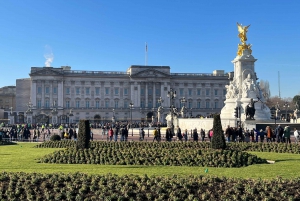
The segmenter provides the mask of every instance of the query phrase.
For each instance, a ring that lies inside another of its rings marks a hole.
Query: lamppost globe
[[[288,121],[287,115],[287,111],[289,107],[289,104],[286,100],[284,104],[283,103],[283,107],[284,107],[286,112],[285,113],[285,120]]]
[[[168,90],[167,97],[171,98],[170,99],[170,106],[171,122],[171,131],[173,135],[174,133],[174,126],[173,122],[174,108],[173,99],[175,99],[176,95],[176,91],[171,88],[169,92]]]

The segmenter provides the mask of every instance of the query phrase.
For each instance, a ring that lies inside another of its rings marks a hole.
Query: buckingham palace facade
[[[215,70],[211,74],[205,73],[170,73],[170,66],[146,66],[132,65],[125,72],[109,71],[92,71],[72,70],[70,66],[63,66],[58,68],[50,67],[31,67],[30,78],[22,79],[18,79],[16,83],[16,103],[19,113],[17,123],[39,123],[76,123],[81,119],[87,119],[98,122],[119,121],[157,121],[157,109],[160,105],[165,109],[161,121],[163,121],[170,108],[170,101],[179,111],[184,104],[187,109],[187,113],[189,117],[193,117],[206,116],[213,113],[220,112],[224,104],[226,90],[225,85],[229,84],[228,74],[221,70]],[[167,95],[170,90],[176,91],[176,97],[172,101]]]

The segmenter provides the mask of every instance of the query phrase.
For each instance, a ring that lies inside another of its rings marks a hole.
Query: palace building
[[[164,122],[166,114],[169,112],[170,102],[179,110],[184,104],[187,109],[187,116],[192,117],[206,116],[212,113],[220,112],[224,104],[226,90],[225,85],[229,85],[228,74],[222,70],[215,70],[211,74],[205,73],[171,73],[169,66],[148,66],[132,65],[125,72],[111,71],[92,71],[72,70],[70,66],[63,66],[58,68],[50,67],[31,67],[30,78],[16,80],[16,111],[18,111],[17,123],[76,123],[81,119],[87,119],[98,122],[119,121],[156,121]],[[164,112],[160,120],[157,119],[157,109],[160,105],[164,108]],[[176,97],[172,100],[167,96],[170,90],[176,91]]]

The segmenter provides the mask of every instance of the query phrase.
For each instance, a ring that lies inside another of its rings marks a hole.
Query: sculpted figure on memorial
[[[242,97],[244,98],[248,98],[249,96],[249,92],[254,92],[255,95],[253,96],[259,96],[259,91],[257,85],[255,84],[253,79],[251,79],[251,74],[248,74],[247,78],[243,81],[242,88]],[[252,98],[251,96],[250,98]]]
[[[157,119],[158,117],[158,122],[160,122],[161,116],[161,115],[163,112],[163,108],[164,107],[160,106],[158,108],[158,112]]]
[[[227,88],[226,99],[235,98],[237,98],[238,94],[238,89],[236,85],[235,81],[230,81],[230,84],[225,86]]]
[[[184,118],[186,113],[187,109],[184,105],[181,109],[181,114],[182,118]]]
[[[296,120],[297,123],[298,116],[297,115],[299,111],[299,106],[297,102],[295,105],[294,116]]]

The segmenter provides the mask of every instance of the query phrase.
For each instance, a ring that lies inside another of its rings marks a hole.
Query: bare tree
[[[265,100],[268,101],[269,98],[271,97],[270,86],[268,81],[261,80],[259,83],[259,86],[261,90]]]

